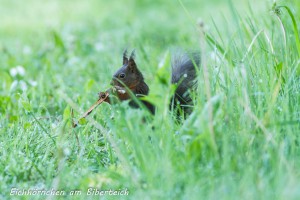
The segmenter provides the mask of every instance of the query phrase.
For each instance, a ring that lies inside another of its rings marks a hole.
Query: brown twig
[[[103,93],[99,98],[96,103],[93,104],[82,116],[78,121],[79,121],[84,118],[85,118],[99,105],[108,98],[109,94],[107,91]],[[77,127],[78,123],[75,123],[73,120],[72,123],[73,128]]]

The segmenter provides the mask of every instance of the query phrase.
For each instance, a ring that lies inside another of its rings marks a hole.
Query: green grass
[[[95,0],[83,1],[58,0],[41,2],[36,0],[19,1],[0,0],[0,199],[44,199],[46,196],[10,196],[11,188],[30,189],[81,190],[82,194],[75,197],[68,194],[57,199],[99,199],[98,196],[85,196],[89,187],[118,190],[128,188],[129,196],[104,196],[103,199],[300,199],[300,149],[299,145],[300,119],[299,17],[300,3],[296,0],[280,1],[275,4],[257,0],[248,2],[235,0],[228,1],[214,0],[208,2],[203,0],[155,1],[99,1]],[[88,119],[75,129],[71,128],[71,107],[76,119],[97,100],[97,93],[108,88],[113,73],[122,65],[122,51],[127,47],[137,51],[137,62],[150,86],[150,99],[156,101],[157,113],[153,118],[146,110],[129,108],[127,102],[116,105],[101,104]],[[167,107],[172,87],[162,81],[169,69],[169,50],[173,48],[202,50],[203,62],[199,73],[198,90],[194,97],[196,105],[192,114],[180,123],[174,119]],[[196,25],[200,17],[205,24],[202,30]],[[23,67],[25,74],[13,75],[14,71]]]

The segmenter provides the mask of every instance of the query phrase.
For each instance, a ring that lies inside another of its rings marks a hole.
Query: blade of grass
[[[275,7],[275,13],[278,13],[278,11],[276,11],[276,9],[285,8],[287,11],[292,21],[294,34],[295,38],[295,41],[298,53],[298,57],[300,58],[300,42],[298,28],[297,23],[295,19],[294,15],[288,6],[279,6]]]

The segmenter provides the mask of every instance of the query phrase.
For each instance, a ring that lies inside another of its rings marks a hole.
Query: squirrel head
[[[143,75],[142,74],[137,67],[137,66],[134,59],[135,55],[134,51],[132,51],[132,52],[129,58],[128,58],[127,54],[127,50],[125,50],[123,54],[123,65],[113,76],[113,78],[111,84],[114,86],[116,86],[124,88],[125,86],[129,88],[130,90],[134,91],[138,85],[144,81]]]

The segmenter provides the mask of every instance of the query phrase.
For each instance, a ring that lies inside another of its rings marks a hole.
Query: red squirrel
[[[190,108],[186,107],[192,105],[192,100],[189,91],[196,89],[197,71],[199,67],[200,63],[200,54],[196,53],[189,54],[185,53],[180,55],[175,55],[172,60],[172,69],[171,84],[178,84],[175,93],[170,102],[170,109],[174,108],[179,104],[181,108],[184,112],[190,112]],[[138,68],[134,59],[135,55],[134,50],[128,58],[126,49],[123,54],[123,66],[117,70],[112,79],[111,84],[114,89],[110,89],[106,92],[112,93],[118,97],[122,101],[131,99],[130,94],[125,90],[129,89],[135,96],[145,96],[149,94],[149,86],[145,83],[143,75]],[[150,103],[144,100],[140,100],[149,110],[153,114],[155,114],[155,107]],[[134,107],[139,107],[137,103],[132,99],[129,104]],[[110,99],[108,98],[104,101],[110,103]],[[99,96],[103,95],[102,91]]]

